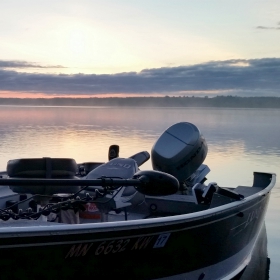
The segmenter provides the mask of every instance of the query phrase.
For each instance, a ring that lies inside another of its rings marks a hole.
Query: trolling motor
[[[43,207],[38,212],[34,212],[31,207],[24,211],[20,210],[15,214],[12,209],[18,209],[18,205],[23,202],[18,202],[11,205],[5,209],[0,209],[0,219],[7,220],[10,218],[16,219],[37,219],[42,215],[48,216],[51,213],[56,213],[61,210],[76,209],[89,202],[95,202],[99,201],[100,204],[105,203],[108,199],[102,202],[103,201],[99,199],[106,196],[105,195],[121,187],[125,188],[133,186],[140,194],[158,196],[169,195],[177,192],[180,184],[176,178],[169,174],[157,171],[139,171],[130,179],[120,179],[105,177],[97,179],[33,179],[28,178],[14,179],[0,179],[0,185],[17,186],[18,193],[20,193],[20,186],[22,186],[25,192],[25,186],[28,186],[29,190],[35,190],[30,193],[35,195],[26,200],[30,200],[37,196],[36,191],[37,186],[44,186],[53,187],[50,189],[54,189],[58,186],[83,186],[80,190],[74,194],[69,194],[64,201],[54,203],[50,203]],[[100,195],[91,196],[87,193],[83,196],[80,194],[88,189],[91,190],[101,189]]]

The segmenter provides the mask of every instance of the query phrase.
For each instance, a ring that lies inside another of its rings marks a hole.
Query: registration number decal
[[[119,253],[127,251],[135,251],[144,250],[148,248],[152,249],[164,247],[169,238],[170,233],[164,233],[159,235],[145,236],[140,237],[131,239],[127,238],[128,239],[120,239],[108,241],[103,241],[94,246],[97,243],[85,243],[75,244],[71,246],[70,250],[66,254],[65,258],[82,257],[87,255],[91,251],[97,256],[101,255],[105,255]]]

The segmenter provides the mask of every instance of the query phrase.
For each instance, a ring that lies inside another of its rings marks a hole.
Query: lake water
[[[199,128],[205,137],[208,145],[208,155],[204,163],[210,167],[211,173],[207,176],[208,180],[217,182],[220,186],[229,187],[234,187],[238,185],[252,185],[254,171],[270,172],[279,173],[280,169],[280,110],[274,109],[227,109],[213,108],[209,109],[171,108],[125,108],[91,107],[7,107],[1,106],[0,111],[0,170],[5,170],[8,159],[32,157],[73,157],[77,162],[94,161],[107,161],[109,145],[116,144],[120,146],[120,157],[128,157],[140,151],[150,151],[154,143],[166,128],[177,122],[192,122]],[[280,180],[279,177],[272,194],[266,218],[266,226],[268,241],[267,245],[270,262],[269,279],[279,279],[280,270]],[[151,162],[147,161],[140,169],[151,169]]]

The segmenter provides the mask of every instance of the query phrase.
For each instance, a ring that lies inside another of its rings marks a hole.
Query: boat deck
[[[263,188],[257,187],[252,187],[242,186],[238,186],[238,187],[234,189],[234,191],[244,196],[244,198],[245,198],[252,195],[257,193],[261,191],[262,189],[263,191]]]

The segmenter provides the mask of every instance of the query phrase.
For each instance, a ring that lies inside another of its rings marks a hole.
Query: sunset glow
[[[46,2],[31,0],[26,3],[19,0],[5,1],[1,4],[0,47],[0,97],[36,98],[69,97],[101,97],[187,95],[216,95],[231,94],[241,96],[279,96],[279,86],[277,82],[280,70],[280,49],[274,46],[280,45],[279,29],[278,0],[273,0],[268,2],[234,1],[212,1],[206,5],[204,1],[181,1],[163,0],[159,2],[146,0],[129,2],[124,0],[100,2],[87,0],[75,1],[56,1]]]

